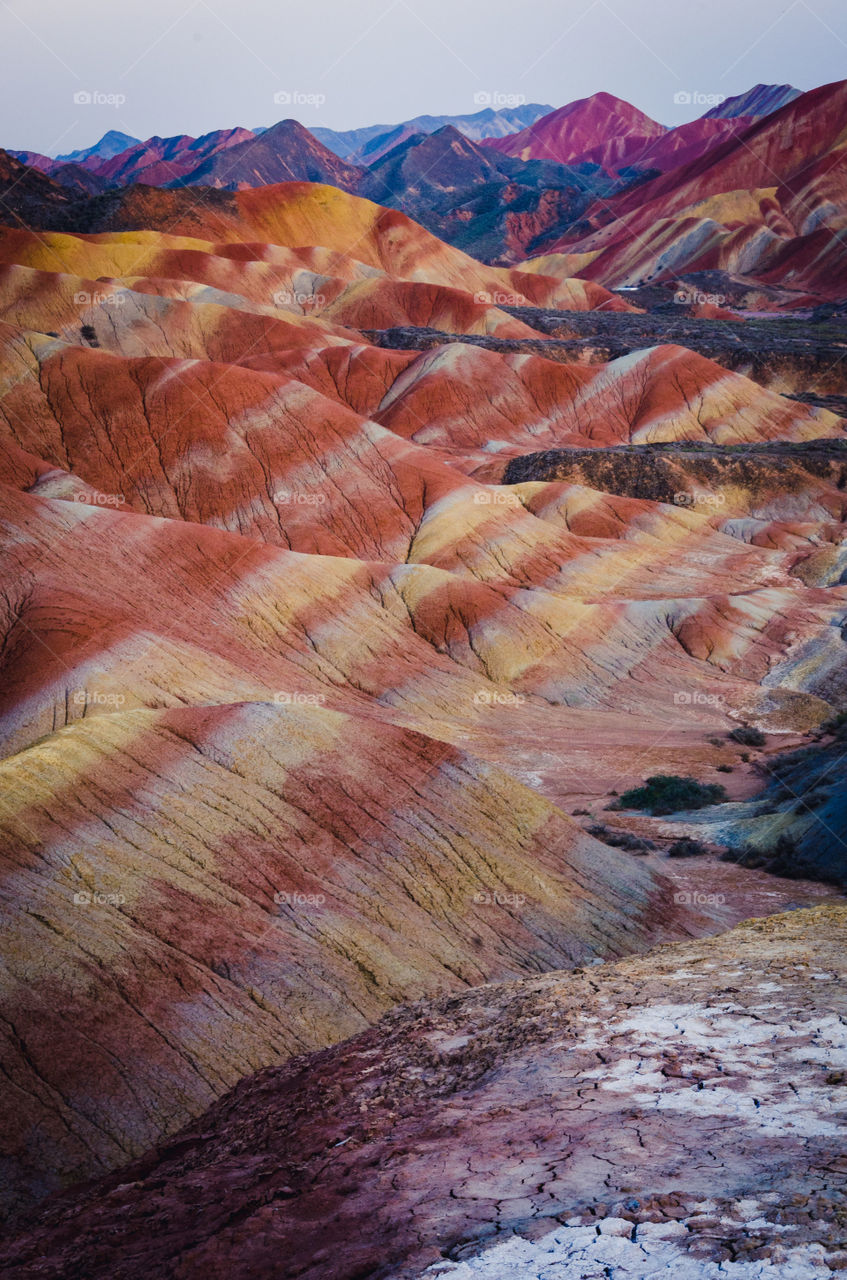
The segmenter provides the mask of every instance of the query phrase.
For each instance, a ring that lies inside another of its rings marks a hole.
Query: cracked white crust
[[[636,1227],[624,1219],[606,1219],[600,1227],[562,1227],[534,1242],[517,1237],[461,1264],[438,1264],[425,1272],[426,1277],[449,1276],[449,1280],[654,1280],[744,1280],[826,1280],[832,1273],[824,1261],[824,1247],[815,1243],[781,1250],[777,1259],[769,1258],[750,1262],[714,1261],[691,1256],[679,1241],[688,1233],[684,1223],[644,1223]]]

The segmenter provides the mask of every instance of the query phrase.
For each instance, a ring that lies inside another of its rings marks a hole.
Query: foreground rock
[[[3,1209],[16,1209],[46,1192],[122,1164],[200,1113],[247,1072],[340,1040],[372,1023],[398,1002],[643,948],[666,926],[685,931],[685,917],[662,878],[595,841],[555,807],[492,766],[433,739],[308,704],[249,704],[104,714],[84,720],[0,764],[0,782],[11,800],[0,820],[0,874],[3,880],[0,1062],[6,1080],[2,1112]]]
[[[809,1280],[843,1266],[845,1233],[844,1076],[847,907],[829,905],[748,923],[712,940],[679,944],[608,966],[491,986],[397,1011],[351,1042],[249,1078],[170,1145],[97,1184],[53,1202],[0,1256],[8,1277],[177,1277],[181,1280],[274,1276],[327,1280],[448,1274],[456,1277],[645,1276],[644,1259],[681,1277],[723,1275],[745,1280],[762,1274]],[[548,1269],[557,1260],[577,1269]]]

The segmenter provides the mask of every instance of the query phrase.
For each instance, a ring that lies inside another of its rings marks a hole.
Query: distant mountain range
[[[625,169],[665,171],[701,154],[708,148],[748,127],[759,117],[733,115],[726,118],[703,117],[674,128],[665,127],[624,101],[606,93],[599,93],[556,110],[510,137],[483,140],[483,146],[524,161],[544,160],[567,165],[590,163],[617,174]]]
[[[413,136],[433,133],[447,126],[451,126],[466,137],[478,141],[484,138],[508,136],[530,125],[554,109],[548,105],[526,104],[520,106],[495,109],[488,107],[472,115],[448,116],[421,115],[396,125],[378,125],[342,132],[319,128],[311,130],[323,144],[340,157],[357,164],[371,164],[390,150]]]
[[[52,158],[32,151],[9,151],[16,159],[55,178],[60,184],[79,187],[75,167],[84,166],[92,175],[92,189],[104,190],[141,181],[154,185],[214,185],[235,189],[297,178],[303,180],[319,164],[323,176],[314,180],[336,181],[343,187],[358,177],[326,159],[324,149],[352,166],[370,164],[407,139],[451,126],[469,138],[501,137],[521,129],[553,110],[550,106],[533,104],[498,110],[488,108],[467,116],[420,116],[396,125],[378,125],[342,132],[319,128],[307,132],[297,121],[285,120],[266,128],[217,130],[196,138],[186,135],[165,138],[154,136],[144,141],[111,129],[93,146]],[[215,158],[243,143],[253,144],[252,161],[247,163],[247,148],[235,154],[232,164]]]
[[[558,226],[565,232],[598,196],[608,196],[626,186],[628,175],[612,175],[593,164],[564,165],[547,160],[522,161],[466,138],[450,124],[433,133],[413,135],[371,164],[357,191],[381,204],[403,210],[439,236],[475,255],[489,260],[513,253],[520,258],[541,231],[551,235]]]
[[[628,103],[603,92],[556,109],[540,104],[484,109],[470,115],[422,115],[395,125],[377,125],[341,132],[318,127],[309,132],[294,120],[284,120],[266,129],[233,128],[213,131],[197,138],[186,135],[141,140],[111,129],[92,147],[53,157],[29,151],[9,151],[18,160],[72,186],[77,185],[76,167],[86,168],[106,189],[141,181],[160,186],[209,185],[240,189],[293,178],[332,181],[337,175],[341,187],[360,180],[355,174],[339,169],[326,153],[346,162],[350,169],[374,166],[388,153],[416,138],[451,128],[465,137],[522,160],[545,160],[560,164],[594,163],[612,173],[642,160],[655,167],[656,144],[662,139],[665,154],[673,157],[675,137],[710,140],[721,135],[724,124],[702,122],[760,118],[801,95],[793,86],[759,86],[714,108],[700,119],[673,130],[653,120]],[[235,148],[231,163],[221,156]],[[308,168],[323,175],[311,179]]]
[[[844,85],[825,86],[806,95],[789,85],[758,85],[682,125],[668,128],[611,93],[599,93],[553,110],[534,104],[453,117],[424,115],[392,127],[380,125],[339,133],[325,129],[309,130],[292,118],[260,130],[239,128],[141,141],[111,130],[95,146],[53,158],[29,152],[8,152],[0,173],[5,221],[82,230],[115,216],[131,227],[134,210],[164,209],[170,203],[147,195],[116,203],[109,195],[125,188],[212,188],[223,194],[291,181],[327,184],[407,213],[439,237],[486,262],[511,264],[533,257],[562,256],[555,272],[620,286],[654,280],[670,272],[720,269],[756,275],[767,269],[779,283],[785,275],[781,256],[802,246],[804,286],[829,296],[842,276],[840,261],[832,262],[832,232],[842,233],[844,148],[840,144]]]
[[[106,160],[120,154],[129,148],[140,144],[142,140],[116,130],[110,130],[93,146],[56,157],[57,161],[69,163],[82,163],[88,160]]]

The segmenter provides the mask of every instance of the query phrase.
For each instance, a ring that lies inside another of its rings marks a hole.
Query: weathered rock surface
[[[728,934],[571,974],[551,974],[400,1009],[352,1041],[251,1077],[169,1144],[106,1180],[51,1202],[1,1253],[8,1277],[228,1277],[267,1275],[323,1280],[451,1275],[460,1280],[554,1275],[640,1277],[653,1273],[752,1280],[761,1274],[818,1280],[841,1266],[845,1227],[844,1084],[846,908],[825,906],[747,923]]]
[[[640,865],[621,861],[551,805],[497,769],[437,741],[321,708],[319,695],[288,694],[290,701],[166,711],[122,711],[101,691],[109,712],[84,719],[2,764],[3,969],[6,1209],[67,1181],[113,1166],[182,1125],[248,1070],[349,1035],[401,1000],[639,948],[678,915],[669,888]]]
[[[557,341],[549,346],[556,359],[590,365],[616,359],[661,343],[671,343],[691,349],[731,371],[740,374],[777,393],[825,406],[826,398],[841,395],[847,387],[842,359],[847,334],[843,314],[828,314],[825,306],[796,316],[789,313],[772,314],[779,304],[770,302],[765,313],[755,311],[764,301],[760,295],[723,272],[697,272],[659,286],[631,291],[626,296],[651,306],[649,313],[631,312],[620,314],[599,311],[588,319],[572,312],[557,313],[540,309],[510,308],[510,312]],[[729,322],[721,319],[702,320],[691,314],[698,304],[678,301],[679,297],[692,298],[703,296],[726,297],[731,306],[740,308]],[[556,274],[550,258],[537,260],[545,273]]]

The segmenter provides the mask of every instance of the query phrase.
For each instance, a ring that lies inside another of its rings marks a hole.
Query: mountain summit
[[[115,130],[108,130],[98,142],[87,148],[74,151],[55,158],[57,163],[81,163],[88,160],[107,160],[140,143],[139,139],[125,133]]]
[[[732,118],[742,116],[760,118],[770,114],[801,96],[802,91],[788,85],[772,85],[758,84],[745,93],[728,98],[724,102],[705,113],[705,118]]]
[[[667,129],[627,102],[604,91],[579,100],[550,113],[520,132],[506,138],[487,140],[483,144],[523,160],[542,159],[569,165],[587,162],[598,164],[607,169],[618,169],[628,164],[645,146],[665,133]]]

